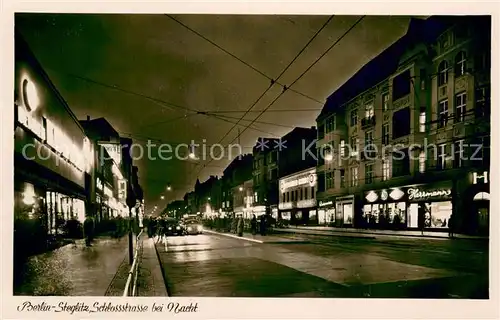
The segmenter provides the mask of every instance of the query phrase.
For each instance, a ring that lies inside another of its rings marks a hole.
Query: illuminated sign
[[[316,204],[314,199],[309,199],[305,200],[301,200],[297,202],[297,207],[299,208],[303,208],[314,207],[315,205]]]
[[[450,189],[441,189],[429,191],[423,191],[417,188],[409,188],[407,191],[408,196],[408,200],[412,200],[427,199],[437,197],[448,197],[452,194]]]
[[[401,199],[404,195],[404,193],[401,189],[397,188],[394,188],[389,195],[392,199],[397,200]]]
[[[123,202],[126,200],[127,194],[127,181],[123,179],[118,181],[118,199]]]
[[[325,202],[321,201],[319,203],[319,207],[325,207],[323,206],[333,205],[333,201],[329,201]]]
[[[96,187],[100,190],[102,191],[103,189],[103,184],[102,180],[98,177],[96,179]]]
[[[386,191],[385,189],[381,191],[381,195],[380,196],[381,200],[385,201],[386,199],[387,201],[388,195],[387,189]]]
[[[74,140],[48,119],[40,117],[38,119],[33,116],[33,111],[36,110],[40,103],[35,84],[25,77],[22,84],[23,105],[18,105],[18,122],[35,134],[43,142],[49,145],[57,151],[61,156],[65,158],[77,168],[82,171],[90,172],[90,166],[93,162],[93,158],[91,150],[90,143],[86,137],[82,140],[82,146],[75,145]]]
[[[292,203],[288,202],[289,203],[280,203],[279,205],[279,209],[282,210],[291,209],[293,207]]]
[[[478,175],[478,173],[474,172],[473,175],[473,184],[478,184],[478,180],[485,184],[489,183],[488,182],[488,171],[484,171],[482,175]]]
[[[280,189],[283,190],[293,187],[309,184],[310,186],[314,186],[316,182],[316,173],[309,173],[305,176],[303,176],[291,179],[280,181]]]
[[[111,189],[109,187],[105,186],[104,187],[104,194],[107,196],[111,198],[113,197],[113,193]]]
[[[367,202],[375,202],[378,198],[378,196],[376,192],[375,191],[371,191],[366,195],[365,199],[369,201]]]

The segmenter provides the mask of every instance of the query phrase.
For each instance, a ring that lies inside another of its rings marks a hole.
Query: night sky
[[[265,77],[184,27],[166,15],[17,14],[14,21],[53,82],[78,118],[83,119],[88,115],[92,118],[105,117],[121,135],[132,138],[144,146],[149,138],[159,140],[165,143],[202,143],[204,138],[208,145],[217,143],[271,83]],[[296,126],[313,126],[327,96],[340,86],[362,66],[405,33],[410,17],[394,16],[367,16],[342,40],[292,87],[303,95],[288,91],[238,139],[248,154],[259,136],[280,137]],[[172,16],[270,77],[276,78],[330,16],[176,15]],[[191,190],[197,178],[203,181],[210,175],[221,175],[229,160],[212,161],[205,167],[208,161],[150,160],[146,158],[134,162],[139,168],[140,181],[145,193],[145,203],[163,205]],[[335,16],[279,80],[283,84],[290,84],[358,20],[361,16]],[[276,84],[247,115],[242,122],[225,137],[223,144],[231,143],[244,128],[283,90]],[[195,114],[183,108],[217,113],[211,116]],[[158,202],[161,194],[167,196],[163,202]],[[165,191],[169,183],[173,191]],[[174,107],[163,102],[173,103]]]

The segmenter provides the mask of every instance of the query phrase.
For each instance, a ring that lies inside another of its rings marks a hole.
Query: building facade
[[[318,119],[317,165],[318,177],[318,206],[331,217],[331,224],[340,227],[361,227],[391,229],[420,229],[441,231],[448,228],[453,214],[453,228],[458,232],[477,234],[487,232],[489,209],[487,198],[489,193],[490,81],[489,74],[491,22],[489,17],[431,17],[426,20],[412,20],[406,34],[365,66],[329,97]],[[475,157],[471,154],[476,151],[481,155]]]
[[[22,231],[21,224],[26,223],[37,225],[36,230],[43,238],[60,233],[65,221],[73,219],[83,221],[89,208],[85,205],[90,191],[90,177],[95,164],[91,144],[75,116],[48,77],[21,36],[16,30],[15,39],[14,130],[14,205],[15,235],[16,241],[22,238],[29,242],[29,234],[17,235]]]
[[[277,215],[278,211],[278,150],[274,148],[281,139],[259,138],[253,149],[253,170],[254,206],[262,211],[257,212],[258,215],[266,214],[271,215]]]
[[[316,166],[308,169],[297,172],[279,179],[280,192],[279,209],[281,221],[286,224],[302,225],[317,224],[324,224],[325,219],[324,214],[318,215],[316,199],[317,182],[316,175]]]
[[[221,217],[234,215],[236,211],[234,203],[235,195],[235,190],[239,192],[240,187],[247,181],[252,178],[252,168],[253,158],[252,154],[244,154],[246,155],[241,155],[236,158],[224,169],[221,181],[222,202],[221,207]]]

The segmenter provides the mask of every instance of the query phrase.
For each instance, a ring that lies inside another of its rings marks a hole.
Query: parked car
[[[196,235],[201,234],[203,233],[203,229],[202,225],[199,221],[193,220],[188,220],[184,222],[185,226],[186,234],[191,235]]]

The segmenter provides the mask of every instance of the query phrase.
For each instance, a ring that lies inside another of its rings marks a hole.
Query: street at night
[[[493,297],[491,280],[497,273],[490,265],[490,252],[498,253],[489,236],[498,231],[491,221],[490,188],[494,181],[491,166],[491,15],[340,15],[166,14],[78,14],[19,12],[15,14],[14,39],[13,191],[13,265],[10,285],[15,296],[123,297],[134,304],[152,296],[158,309],[164,301],[180,297],[289,298],[360,298],[372,302],[382,298],[432,299],[483,302]]]
[[[173,296],[242,297],[321,297],[426,298],[488,298],[488,256],[487,245],[481,242],[464,240],[453,241],[429,239],[382,239],[310,236],[297,237],[279,236],[262,237],[245,235],[252,239],[264,239],[263,244],[211,233],[196,236],[170,237],[156,244],[169,292]]]

